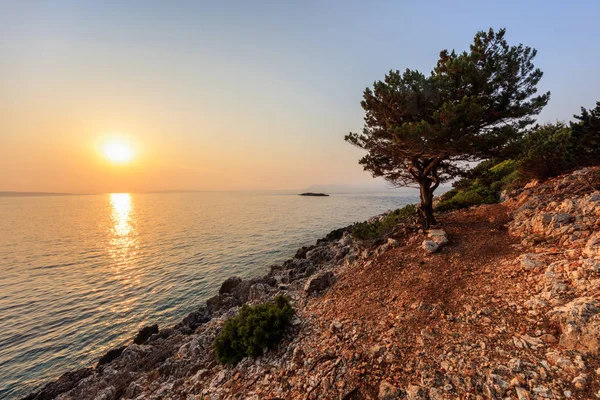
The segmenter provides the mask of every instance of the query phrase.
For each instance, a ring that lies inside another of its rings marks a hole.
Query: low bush
[[[437,211],[446,211],[465,208],[475,205],[496,203],[499,199],[499,190],[502,185],[497,185],[495,181],[491,186],[486,186],[479,183],[473,183],[464,190],[451,190],[447,196],[441,198],[435,207]]]
[[[470,172],[468,176],[454,183],[454,188],[440,196],[435,207],[436,211],[446,211],[467,208],[471,206],[482,204],[489,204],[498,202],[500,198],[500,194],[504,189],[511,188],[516,180],[521,179],[517,169],[517,162],[511,159],[506,160],[487,160],[480,163]]]
[[[600,165],[600,102],[597,102],[595,108],[588,110],[582,107],[581,110],[581,115],[574,115],[575,121],[570,123],[571,133],[571,139],[569,145],[569,150],[573,157],[573,165],[578,168],[586,166],[596,165]]]
[[[568,125],[562,122],[550,123],[538,126],[526,135],[508,151],[504,153],[504,157],[513,157],[508,159],[492,159],[483,161],[473,168],[465,177],[453,183],[453,189],[440,196],[436,205],[436,211],[445,211],[469,207],[473,205],[498,202],[502,191],[511,191],[521,187],[532,179],[544,180],[585,166],[600,165],[600,101],[595,108],[588,110],[582,108],[581,115],[575,115],[575,120]]]
[[[218,360],[223,363],[235,364],[245,357],[254,357],[262,355],[264,348],[271,348],[281,340],[285,330],[289,325],[294,311],[287,298],[278,295],[273,302],[261,304],[255,306],[243,305],[237,315],[225,321],[223,328],[215,340],[215,351]]]
[[[360,240],[372,240],[382,238],[392,233],[394,228],[399,224],[417,216],[417,209],[415,204],[410,204],[393,211],[381,219],[373,222],[363,222],[357,223],[352,226],[352,236]]]
[[[543,125],[525,137],[523,147],[523,152],[518,162],[518,169],[520,173],[524,178],[541,180],[556,176],[566,172],[574,166],[573,158],[569,151],[571,140],[571,131],[565,124],[561,123]]]

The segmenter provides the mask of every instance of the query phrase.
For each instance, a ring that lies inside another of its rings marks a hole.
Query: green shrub
[[[362,222],[356,223],[352,226],[352,236],[358,239],[363,240],[370,240],[375,239],[380,237],[381,233],[381,225],[378,221],[372,223],[366,222]]]
[[[504,184],[502,181],[495,181],[497,182],[493,182],[490,186],[490,189],[495,192],[500,192],[503,190]]]
[[[600,165],[600,102],[597,102],[595,108],[588,110],[582,107],[581,110],[581,115],[574,115],[576,121],[570,123],[571,133],[571,137],[569,149],[573,156],[573,162],[576,167],[580,167],[594,165]]]
[[[506,160],[502,161],[490,168],[489,171],[490,175],[494,177],[494,181],[500,181],[511,174],[516,170],[517,162],[511,159]]]
[[[245,357],[261,356],[264,348],[272,348],[282,337],[286,328],[289,324],[294,312],[288,300],[283,296],[277,296],[273,302],[253,306],[243,305],[237,315],[225,321],[223,328],[215,340],[215,350],[217,358],[220,362],[235,364]]]
[[[540,127],[530,133],[525,137],[523,146],[524,150],[518,162],[518,170],[523,177],[530,179],[546,179],[567,172],[571,167],[571,159],[569,151],[571,136],[570,130],[564,123],[547,124]]]
[[[417,206],[414,204],[409,204],[390,213],[381,221],[376,221],[371,223],[367,222],[363,222],[357,223],[352,226],[352,236],[361,240],[372,240],[382,238],[387,235],[389,235],[398,224],[404,222],[417,215]]]

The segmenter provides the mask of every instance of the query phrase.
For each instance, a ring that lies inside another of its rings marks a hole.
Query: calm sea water
[[[13,398],[24,394],[68,370],[93,364],[100,355],[132,337],[136,330],[148,323],[173,324],[217,291],[221,281],[232,275],[251,277],[266,274],[269,265],[292,257],[298,247],[312,243],[332,230],[414,201],[414,198],[388,195],[334,195],[324,198],[302,197],[294,195],[256,193],[168,193],[164,194],[121,194],[77,196],[0,198],[0,398]]]

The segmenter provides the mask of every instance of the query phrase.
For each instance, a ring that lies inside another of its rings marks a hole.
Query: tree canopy
[[[383,177],[396,186],[419,186],[421,194],[420,214],[424,228],[435,222],[432,205],[433,193],[439,184],[459,175],[469,167],[469,162],[502,155],[521,138],[525,129],[534,122],[534,118],[549,101],[550,92],[537,95],[537,85],[544,73],[532,63],[537,51],[524,45],[509,46],[505,38],[505,29],[491,30],[476,33],[469,50],[461,52],[443,50],[433,71],[427,76],[417,70],[390,71],[383,80],[374,82],[373,87],[365,89],[361,105],[365,112],[363,133],[349,133],[345,140],[367,151],[359,163],[375,177]]]
[[[572,139],[572,145],[570,150],[576,157],[576,162],[577,166],[597,165],[600,164],[600,100],[594,109],[587,110],[583,106],[581,109],[581,115],[574,115],[575,122],[570,123]]]

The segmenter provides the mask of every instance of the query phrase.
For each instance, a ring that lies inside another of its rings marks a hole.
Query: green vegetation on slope
[[[285,329],[289,324],[294,311],[287,298],[278,295],[273,302],[261,304],[255,306],[243,305],[237,315],[225,321],[223,328],[215,340],[215,350],[217,358],[220,362],[235,364],[245,357],[254,357],[262,355],[264,348],[272,348],[283,336]]]
[[[361,222],[357,223],[352,226],[352,236],[357,239],[362,240],[372,240],[382,238],[392,233],[393,229],[400,223],[408,221],[409,219],[417,217],[417,206],[414,204],[409,204],[388,214],[381,219],[371,222]]]

